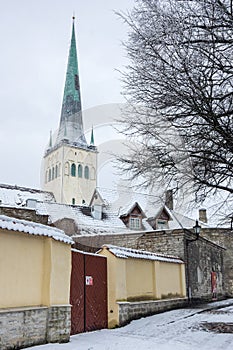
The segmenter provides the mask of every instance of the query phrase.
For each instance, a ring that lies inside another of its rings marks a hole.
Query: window
[[[55,175],[55,170],[53,166],[52,171],[52,181],[54,179]]]
[[[72,162],[71,169],[71,176],[75,177],[76,175],[76,165],[73,163]]]
[[[130,217],[129,222],[129,227],[132,229],[141,229],[141,219],[138,217]]]
[[[79,164],[78,167],[78,177],[81,178],[82,178],[83,174],[83,168],[81,164]]]
[[[89,179],[89,167],[87,166],[85,166],[84,171],[84,175],[85,179]]]
[[[72,205],[75,205],[75,198],[72,198]]]
[[[157,220],[156,229],[164,229],[168,228],[168,224],[167,220],[163,220],[159,219]]]
[[[51,169],[49,169],[49,176],[48,181],[51,181],[52,178],[51,173]]]
[[[59,177],[58,176],[58,165],[56,165],[55,168],[55,178]]]

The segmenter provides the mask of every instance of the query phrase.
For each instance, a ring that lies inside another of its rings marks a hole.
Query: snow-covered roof
[[[152,227],[147,220],[149,218],[157,217],[164,207],[170,216],[167,229],[192,228],[195,224],[195,220],[183,214],[179,211],[173,210],[169,210],[164,204],[160,196],[155,196],[150,194],[134,192],[131,188],[122,187],[115,190],[111,189],[97,188],[95,193],[99,195],[104,204],[103,211],[103,215],[101,221],[92,217],[90,207],[80,206],[75,206],[56,203],[55,199],[52,193],[35,189],[1,184],[0,187],[0,206],[5,206],[19,208],[30,208],[35,210],[38,215],[48,215],[50,222],[54,223],[59,220],[66,219],[72,219],[78,228],[78,234],[85,235],[107,234],[132,232],[132,230],[126,227],[124,223],[121,221],[120,216],[129,212],[137,203],[146,217],[142,222],[143,224],[142,231],[151,231]],[[209,227],[209,225],[201,223],[201,227]]]
[[[5,215],[0,215],[0,227],[1,229],[5,229],[11,231],[16,231],[26,233],[30,235],[46,236],[49,237],[53,238],[54,240],[63,242],[67,244],[72,244],[74,243],[70,237],[66,235],[65,234],[62,230],[58,229],[48,226],[24,220],[16,219],[11,217],[3,216]]]
[[[160,261],[166,262],[183,264],[184,263],[179,257],[168,255],[154,253],[146,251],[122,247],[111,245],[103,245],[102,248],[105,248],[117,257],[126,259],[129,258],[133,258],[149,260]]]
[[[36,210],[38,214],[45,214],[49,215],[51,223],[54,223],[65,218],[73,220],[79,230],[79,234],[82,235],[110,234],[115,233],[125,233],[130,231],[124,224],[118,216],[113,213],[109,210],[103,212],[103,218],[100,220],[94,218],[91,214],[91,208],[86,206],[75,206],[63,204],[55,203],[44,203],[38,202],[37,205]]]
[[[26,206],[27,202],[28,199],[32,200],[48,202],[55,201],[54,195],[50,192],[29,188],[17,186],[8,185],[4,184],[0,184],[0,205],[15,207],[22,207]]]
[[[150,231],[153,229],[150,225],[146,220],[149,218],[155,218],[165,209],[170,217],[168,224],[168,229],[192,228],[195,224],[196,220],[188,217],[182,214],[168,208],[159,196],[150,195],[145,193],[138,193],[126,188],[115,190],[111,190],[102,188],[98,188],[98,192],[105,201],[108,202],[108,208],[114,213],[119,216],[129,213],[133,209],[137,202],[146,217],[143,221],[144,231]],[[208,227],[208,224],[203,226]],[[116,192],[119,194],[117,196]]]

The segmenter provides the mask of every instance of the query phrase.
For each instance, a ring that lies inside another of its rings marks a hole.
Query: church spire
[[[94,134],[93,127],[92,125],[91,137],[90,146],[94,146],[95,145],[94,138]]]
[[[76,42],[75,33],[75,29],[74,22],[75,18],[73,15],[72,32],[68,62],[66,74],[66,78],[64,91],[63,98],[59,129],[56,144],[60,143],[64,138],[64,130],[66,127],[66,138],[69,143],[74,143],[78,146],[83,147],[87,147],[87,145],[83,130],[81,98],[79,79],[78,63],[77,56]]]

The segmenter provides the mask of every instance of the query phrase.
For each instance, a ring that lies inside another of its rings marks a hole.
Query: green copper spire
[[[70,143],[74,143],[81,147],[86,147],[87,145],[84,134],[83,129],[82,114],[81,99],[78,67],[77,54],[75,34],[75,30],[74,21],[75,17],[73,17],[72,29],[72,33],[69,54],[66,76],[65,86],[64,91],[61,114],[58,135],[56,142],[57,144],[64,140],[65,133],[66,135],[65,139]]]
[[[77,57],[76,42],[75,37],[74,20],[73,16],[72,35],[69,56],[67,69],[65,86],[63,100],[62,116],[64,115],[68,116],[72,113],[75,113],[81,111],[81,101],[80,92],[79,77]]]
[[[49,148],[53,147],[52,146],[52,130],[50,130],[50,135],[49,144]]]
[[[93,146],[94,146],[94,138],[93,125],[92,127],[91,138],[90,145]]]

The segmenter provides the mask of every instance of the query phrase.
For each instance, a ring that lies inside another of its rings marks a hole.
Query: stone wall
[[[163,300],[155,301],[131,302],[118,302],[119,310],[119,326],[122,326],[128,323],[132,320],[162,312],[170,310],[184,307],[188,305],[188,298],[178,298],[176,299]]]
[[[223,260],[225,252],[225,249],[201,237],[198,240],[194,241],[187,239],[185,251],[186,251],[186,258],[185,258],[187,269],[187,273],[186,280],[188,288],[188,293],[189,297],[197,301],[205,299],[210,301],[212,298],[211,273],[216,271],[217,275],[217,295],[219,299],[226,294],[225,287],[225,283],[226,279],[224,273],[224,267]]]
[[[56,306],[51,308],[45,307],[22,308],[14,309],[4,309],[0,310],[0,349],[2,350],[19,349],[31,346],[42,344],[49,342],[68,342],[70,337],[70,322],[71,306]]]
[[[1,206],[0,209],[0,215],[5,215],[11,217],[20,219],[25,220],[32,221],[38,223],[40,223],[46,225],[48,224],[48,215],[41,215],[37,214],[35,210],[31,209],[24,208],[4,207]]]
[[[138,246],[138,241],[142,235],[142,233],[130,233],[126,234],[110,234],[106,235],[84,236],[79,236],[73,237],[71,238],[75,241],[75,245],[74,248],[88,252],[95,252],[99,250],[104,244],[111,244],[124,247],[131,248],[140,249]]]
[[[225,276],[224,281],[224,285],[227,295],[227,296],[232,297],[233,295],[233,240],[233,233],[231,230],[227,229],[214,229],[208,228],[210,229],[206,229],[202,230],[202,235],[205,237],[209,240],[216,243],[223,247],[225,247],[226,250],[223,257],[224,275]]]

